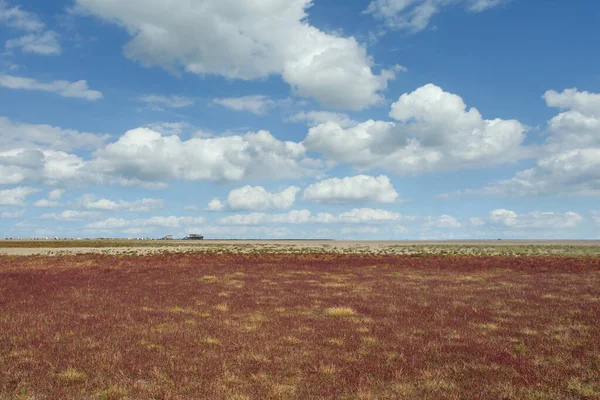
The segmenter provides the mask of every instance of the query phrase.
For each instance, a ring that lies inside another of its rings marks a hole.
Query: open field
[[[0,398],[177,399],[600,399],[600,257],[423,255],[318,253],[314,252],[256,252],[248,254],[218,250],[129,256],[104,254],[37,256],[0,256]]]
[[[591,240],[587,241],[520,241],[512,240],[500,241],[496,240],[466,241],[345,241],[323,240],[219,240],[188,241],[178,240],[169,241],[151,240],[135,240],[94,239],[90,240],[0,240],[0,255],[60,255],[93,253],[112,254],[157,254],[177,252],[202,252],[244,254],[249,253],[322,253],[402,255],[422,254],[467,255],[553,255],[576,256],[600,256],[600,241]]]

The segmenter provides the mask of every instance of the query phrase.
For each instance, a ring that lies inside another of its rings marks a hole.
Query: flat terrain
[[[583,241],[488,240],[474,241],[345,241],[323,240],[214,240],[192,241],[175,240],[171,241],[151,240],[137,240],[94,239],[90,240],[0,240],[0,255],[57,255],[94,253],[111,254],[154,254],[168,252],[187,252],[270,253],[309,253],[398,254],[438,254],[491,255],[556,255],[579,256],[600,256],[600,241],[595,240]]]
[[[55,254],[51,256],[0,256],[0,398],[39,399],[403,399],[600,399],[600,257],[502,256],[358,253],[267,250],[216,249],[131,255],[129,248],[125,254]]]

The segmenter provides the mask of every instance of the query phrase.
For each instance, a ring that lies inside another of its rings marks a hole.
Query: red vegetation
[[[0,257],[0,398],[158,398],[223,399],[310,398],[549,399],[600,398],[600,259],[551,257],[442,257],[250,254],[166,254],[157,256],[126,257],[99,255],[40,257]]]

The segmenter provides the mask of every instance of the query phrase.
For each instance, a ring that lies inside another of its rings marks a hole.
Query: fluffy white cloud
[[[94,101],[103,98],[103,94],[98,91],[89,89],[86,80],[81,80],[74,82],[63,80],[56,80],[49,83],[40,82],[34,79],[8,75],[0,75],[0,86],[12,89],[33,90],[52,92],[64,97],[75,98],[81,98],[90,101]]]
[[[357,125],[358,123],[350,118],[347,114],[341,113],[332,112],[324,111],[310,111],[308,112],[300,112],[288,118],[290,122],[306,121],[309,126],[316,126],[327,122],[331,122],[335,123],[343,128],[346,128]]]
[[[61,53],[61,49],[56,32],[46,29],[46,25],[33,13],[22,10],[17,6],[9,7],[6,1],[0,0],[0,23],[17,30],[28,32],[26,35],[16,38],[7,40],[5,47],[8,50],[19,48],[24,52],[29,53],[35,53],[43,55],[55,55]]]
[[[181,228],[191,226],[202,225],[206,220],[202,217],[183,217],[169,216],[165,217],[161,216],[155,216],[150,218],[129,220],[121,218],[109,218],[104,220],[91,223],[86,225],[86,228],[90,229],[109,230],[117,230],[137,228]]]
[[[23,206],[27,197],[32,194],[40,191],[41,190],[29,187],[18,187],[10,189],[0,190],[0,205],[5,206]]]
[[[513,178],[493,183],[481,189],[464,191],[463,194],[478,194],[508,196],[535,196],[557,194],[569,196],[596,196],[600,194],[600,147],[593,148],[570,150],[539,159],[535,167],[518,172]]]
[[[303,196],[305,200],[321,203],[366,203],[370,202],[381,203],[393,203],[398,199],[398,194],[387,176],[383,175],[376,177],[364,175],[358,175],[353,177],[337,178],[333,178],[325,180],[312,184],[305,189]]]
[[[389,28],[406,30],[412,32],[418,32],[424,30],[430,23],[433,16],[440,12],[443,8],[454,5],[462,5],[467,11],[476,13],[481,12],[507,2],[511,0],[372,0],[366,11],[378,18],[383,20]]]
[[[447,215],[442,215],[438,217],[427,217],[424,226],[427,228],[459,228],[463,225],[455,218],[451,216]]]
[[[22,10],[19,6],[9,7],[7,2],[4,0],[0,0],[0,22],[12,28],[31,32],[43,30],[45,28],[45,24],[33,13]]]
[[[192,138],[184,142],[177,136],[164,136],[147,128],[139,128],[127,132],[115,142],[96,152],[94,167],[106,175],[120,178],[126,181],[131,180],[163,182],[169,179],[231,181],[254,177],[287,178],[299,177],[312,174],[316,168],[320,167],[320,162],[307,158],[305,154],[306,149],[299,143],[279,141],[266,131],[214,138]]]
[[[211,101],[216,104],[223,106],[236,111],[244,111],[259,115],[265,115],[271,107],[275,106],[276,103],[267,96],[261,95],[255,95],[251,96],[247,96],[232,98],[216,98]]]
[[[312,4],[311,0],[208,0],[200,2],[184,0],[131,0],[127,2],[108,0],[76,0],[78,12],[92,14],[123,27],[133,39],[125,45],[124,53],[127,58],[141,62],[145,66],[158,65],[172,71],[180,70],[201,75],[214,74],[233,79],[260,79],[278,73],[300,96],[311,97],[329,107],[360,109],[382,101],[380,92],[387,88],[387,81],[393,77],[393,72],[385,71],[376,76],[371,69],[373,62],[364,48],[352,37],[343,37],[321,31],[309,24],[306,11]]]
[[[212,211],[221,211],[227,208],[234,210],[270,210],[287,209],[292,208],[295,202],[296,194],[301,190],[297,187],[293,186],[287,188],[280,192],[276,193],[269,192],[263,186],[247,186],[232,190],[229,194],[225,204],[218,199],[213,199],[208,205],[207,210]]]
[[[206,211],[218,212],[226,209],[226,205],[218,198],[213,198],[209,203],[206,208]]]
[[[346,129],[334,122],[325,123],[311,128],[307,137],[303,143],[309,150],[321,153],[328,159],[351,164],[360,169],[382,168],[400,174],[415,174],[424,172],[486,166],[513,161],[523,157],[525,152],[521,145],[524,139],[525,127],[516,120],[484,120],[476,108],[468,109],[460,96],[445,92],[440,88],[432,84],[428,84],[410,93],[402,95],[397,102],[392,105],[390,116],[399,122],[374,121],[370,120]]]
[[[4,47],[8,50],[20,49],[25,53],[34,53],[42,55],[57,55],[61,53],[61,47],[58,41],[58,36],[56,32],[52,31],[47,31],[40,34],[34,33],[25,35],[18,38],[7,40]]]
[[[41,199],[35,202],[34,205],[35,207],[46,208],[51,208],[60,206],[59,201],[64,193],[64,190],[60,189],[55,189],[48,192],[48,199]]]
[[[164,201],[160,199],[145,198],[137,201],[129,202],[121,200],[115,201],[107,199],[96,199],[94,195],[86,194],[88,195],[81,196],[77,201],[80,207],[90,210],[120,212],[153,212],[162,210],[164,206]]]
[[[313,215],[310,210],[292,210],[286,213],[276,214],[257,213],[245,214],[236,214],[219,219],[219,224],[230,225],[253,225],[276,224],[297,224],[318,223],[322,224],[339,223],[359,224],[362,223],[378,223],[383,222],[398,221],[403,218],[401,214],[380,209],[360,208],[334,215],[329,213],[320,213]]]
[[[548,106],[566,109],[548,122],[548,129],[551,134],[546,143],[539,149],[540,155],[534,167],[519,172],[512,178],[496,182],[477,190],[465,190],[462,194],[476,194],[518,196],[534,196],[554,194],[592,196],[600,195],[600,94],[581,92],[576,89],[567,89],[562,92],[548,91],[543,96]]]
[[[187,97],[174,95],[170,96],[157,95],[153,94],[147,94],[139,97],[140,101],[153,105],[153,110],[162,110],[162,107],[173,108],[181,108],[188,107],[194,104],[195,100],[191,98]]]
[[[86,220],[97,216],[98,214],[93,212],[72,210],[67,210],[60,213],[49,213],[41,215],[39,219],[44,219],[60,221],[71,222]]]
[[[61,128],[53,126],[41,124],[29,124],[12,121],[6,117],[0,117],[0,154],[0,158],[7,150],[26,149],[43,149],[69,151],[75,149],[95,149],[104,145],[111,135],[105,134],[97,134]]]
[[[489,212],[489,220],[493,223],[513,228],[554,228],[558,229],[575,227],[584,220],[582,216],[574,212],[567,212],[563,214],[555,212],[541,212],[537,211],[524,214],[518,214],[514,211],[503,209],[497,209]]]
[[[560,113],[551,119],[548,124],[548,130],[553,134],[549,139],[549,146],[556,145],[557,149],[586,147],[592,145],[600,146],[600,94],[586,92],[571,88],[559,93],[551,90],[546,92],[543,97],[549,107],[554,107],[566,110]]]
[[[469,222],[472,227],[480,227],[485,225],[485,221],[481,218],[477,217],[473,217],[469,219]]]
[[[25,214],[25,210],[23,208],[23,210],[12,212],[5,211],[5,212],[0,213],[0,219],[17,219],[21,218]]]

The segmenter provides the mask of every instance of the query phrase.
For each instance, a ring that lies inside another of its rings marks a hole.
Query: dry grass
[[[129,257],[108,255],[0,257],[0,399],[65,399],[408,399],[600,399],[600,258],[429,256],[310,254],[260,254],[248,255],[195,253]]]
[[[326,314],[333,317],[346,318],[353,317],[357,315],[355,311],[352,308],[348,307],[341,307],[337,306],[339,307],[332,307],[328,308],[325,310]]]

